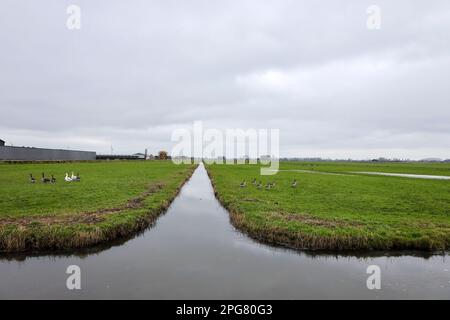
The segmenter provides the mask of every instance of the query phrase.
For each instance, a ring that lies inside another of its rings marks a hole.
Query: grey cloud
[[[149,146],[153,149],[170,148],[170,131],[180,126],[191,126],[194,120],[203,120],[206,127],[279,128],[281,132],[281,152],[287,156],[370,157],[374,155],[416,158],[435,156],[449,158],[450,94],[447,89],[450,78],[450,44],[447,39],[450,28],[450,4],[445,0],[428,3],[419,1],[377,1],[382,10],[382,30],[369,32],[366,27],[366,9],[372,1],[299,1],[295,0],[267,1],[246,0],[237,2],[196,0],[184,1],[48,1],[5,0],[0,13],[0,138],[16,144],[85,149],[107,152],[111,145],[123,152],[135,152]],[[66,30],[66,6],[77,3],[82,9],[82,29],[77,31]]]

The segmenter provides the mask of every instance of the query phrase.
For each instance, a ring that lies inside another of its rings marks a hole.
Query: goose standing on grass
[[[32,174],[28,175],[30,176],[29,181],[30,179],[30,183],[35,183],[36,181]]]
[[[74,181],[76,180],[76,175],[75,177],[74,172],[72,172],[71,175],[71,180]]]
[[[257,182],[255,177],[252,182],[253,185],[257,185]]]
[[[41,182],[44,183],[49,183],[50,181],[50,179],[46,178],[45,177],[44,173],[42,173],[42,175]]]
[[[246,187],[246,183],[245,180],[243,180],[240,185],[241,188]]]
[[[56,177],[55,179],[54,175],[51,175],[51,183],[56,183]]]
[[[270,190],[271,188],[271,183],[267,183],[266,188],[266,190]]]
[[[257,183],[257,188],[260,189],[262,188],[262,183],[260,180],[258,184]]]
[[[294,180],[291,185],[292,188],[296,188],[297,186],[297,180],[294,179]]]
[[[81,174],[77,173],[75,179],[75,181],[80,182],[81,180],[80,175]]]
[[[67,172],[65,176],[65,181],[67,182],[71,182],[72,180],[69,176],[69,175]]]

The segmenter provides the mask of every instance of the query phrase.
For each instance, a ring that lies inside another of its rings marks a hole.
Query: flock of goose
[[[254,178],[251,184],[255,186],[256,186],[257,189],[262,189],[263,187],[267,190],[269,190],[273,188],[275,188],[276,185],[275,182],[269,182],[264,186],[262,182],[262,181],[257,182],[256,178],[255,180]],[[246,181],[244,179],[240,184],[240,188],[245,188],[247,185]],[[292,188],[296,188],[297,186],[297,180],[294,179],[291,185]]]
[[[77,182],[81,181],[80,174],[74,175],[74,173],[73,171],[70,177],[68,173],[67,172],[64,179],[66,182],[70,182],[74,181]],[[51,178],[45,177],[45,175],[46,174],[42,173],[41,182],[44,183],[56,183],[56,179],[52,173]],[[32,184],[36,183],[36,179],[34,178],[32,174],[29,174],[29,180]]]

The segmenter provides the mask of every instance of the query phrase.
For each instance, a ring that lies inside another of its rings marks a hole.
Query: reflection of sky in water
[[[30,257],[23,262],[0,260],[0,298],[200,298],[206,299],[225,298],[237,299],[280,298],[292,299],[299,298],[356,298],[360,299],[391,298],[450,298],[450,264],[447,256],[418,257],[409,255],[397,257],[362,257],[307,253],[281,248],[276,248],[255,242],[237,231],[230,225],[228,214],[217,202],[204,168],[200,167],[165,214],[159,218],[155,226],[133,239],[83,258],[77,256],[61,257],[50,256]],[[66,267],[71,264],[80,265],[82,272],[82,291],[72,291],[65,289]],[[371,291],[366,288],[366,267],[372,264],[380,265],[382,275],[382,291]]]

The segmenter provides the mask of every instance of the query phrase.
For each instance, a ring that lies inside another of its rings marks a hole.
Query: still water
[[[401,256],[387,256],[380,252],[372,256],[342,256],[322,254],[318,255],[267,246],[253,241],[230,226],[227,212],[216,200],[204,167],[200,166],[164,215],[158,219],[156,225],[132,239],[114,244],[108,248],[98,248],[88,251],[55,255],[0,257],[0,298],[75,299],[79,298],[170,299],[287,299],[338,298],[347,299],[450,298],[450,260],[448,255],[419,256],[412,253]],[[81,290],[67,290],[66,285],[66,268],[70,265],[78,265],[81,269]],[[368,290],[366,284],[367,277],[366,270],[369,265],[378,265],[381,269],[381,290]]]
[[[394,173],[378,172],[364,172],[360,171],[362,172],[350,172],[353,173],[361,174],[378,175],[388,176],[399,177],[413,178],[422,179],[427,179],[446,180],[450,180],[450,176],[431,175],[411,174]]]

